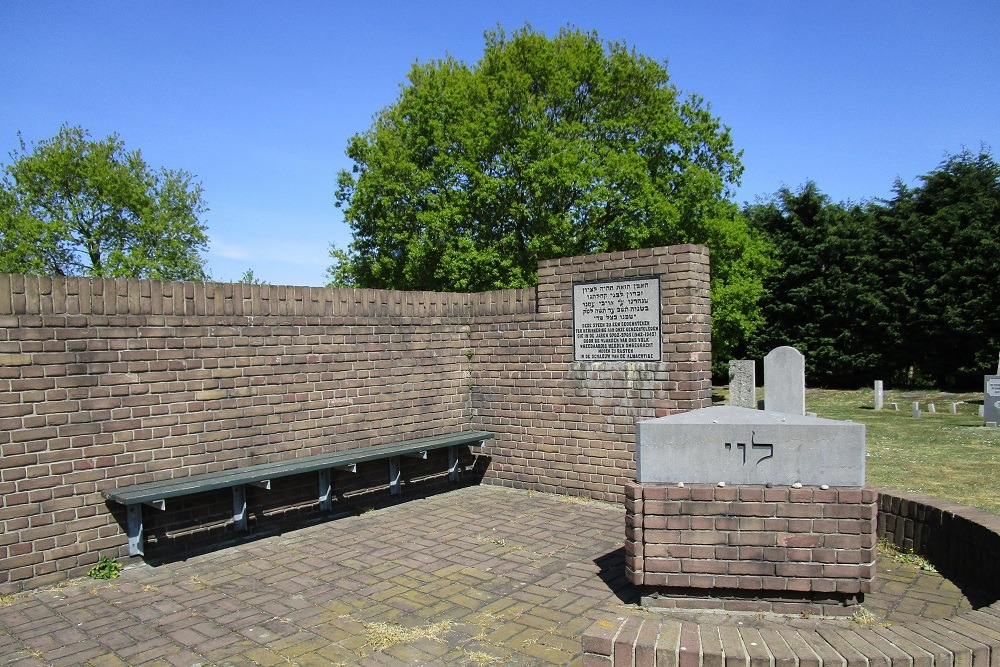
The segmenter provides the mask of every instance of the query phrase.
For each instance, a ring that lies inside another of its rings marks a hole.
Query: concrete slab
[[[714,406],[708,408],[642,421],[637,424],[637,479],[638,483],[757,484],[789,485],[798,482],[806,485],[863,486],[865,482],[865,426],[861,424],[808,416],[755,410],[732,406]]]

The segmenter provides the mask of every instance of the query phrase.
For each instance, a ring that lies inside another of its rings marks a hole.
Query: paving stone
[[[753,617],[742,616],[745,625],[700,632],[695,624],[645,612],[627,604],[638,596],[624,576],[623,507],[602,503],[562,502],[558,497],[494,487],[471,487],[402,503],[153,567],[130,562],[119,580],[89,582],[17,596],[0,610],[0,664],[22,667],[62,662],[103,667],[126,665],[184,665],[188,660],[206,665],[320,664],[371,665],[471,665],[476,651],[514,665],[582,665],[580,636],[596,620],[640,614],[642,638],[658,631],[657,664],[666,667],[695,667],[699,653],[706,656],[708,667],[821,667],[849,666],[830,641],[866,645],[891,658],[891,646],[919,656],[912,666],[893,661],[893,667],[929,667],[945,663],[951,652],[923,636],[897,634],[899,621],[929,610],[949,618],[970,606],[959,589],[939,576],[902,563],[882,571],[864,606],[894,623],[890,629],[839,630],[814,648],[806,638],[811,633],[787,627],[755,627]],[[418,640],[373,653],[364,624],[395,622],[411,628],[446,621],[452,624],[440,641]],[[954,621],[951,646],[982,652],[984,644],[963,633],[979,627],[1000,631],[1000,610],[984,609]]]

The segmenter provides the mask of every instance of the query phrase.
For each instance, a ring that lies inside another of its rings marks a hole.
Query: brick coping
[[[825,622],[811,627],[796,627],[799,623],[755,623],[738,621],[721,624],[686,619],[670,614],[629,614],[598,620],[583,634],[584,667],[637,665],[647,667],[827,667],[935,667],[939,665],[977,667],[1000,662],[1000,600],[989,605],[945,619],[927,619],[896,625],[868,627],[841,622]],[[931,559],[934,564],[984,587],[992,587],[1000,549],[1000,517],[977,509],[926,496],[879,489],[879,537]]]

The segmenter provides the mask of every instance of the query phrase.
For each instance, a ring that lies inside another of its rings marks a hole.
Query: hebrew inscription
[[[574,314],[574,359],[578,361],[660,361],[662,352],[661,337],[660,283],[658,278],[607,282],[574,284],[573,296]]]
[[[752,456],[759,450],[760,454],[766,452],[766,454],[755,460],[752,465],[758,465],[765,460],[773,458],[774,445],[770,443],[759,443],[755,441],[756,435],[754,431],[751,431],[750,447]],[[747,443],[743,442],[736,442],[735,445],[737,452],[742,452],[742,458],[741,465],[747,465]],[[726,451],[732,451],[734,442],[725,442],[724,447]]]

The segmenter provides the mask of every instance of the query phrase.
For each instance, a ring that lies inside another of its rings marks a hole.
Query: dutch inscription
[[[660,299],[658,277],[614,282],[574,284],[574,359],[578,361],[659,361],[661,357]]]

